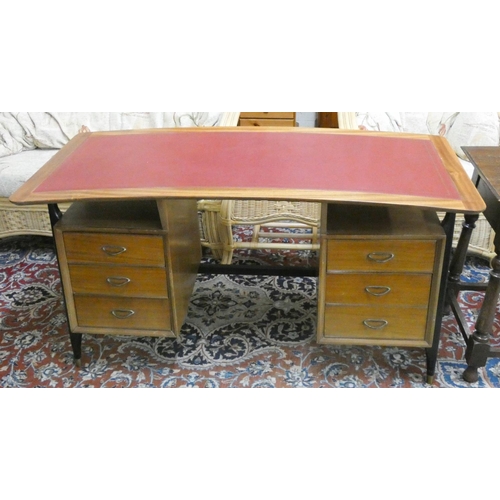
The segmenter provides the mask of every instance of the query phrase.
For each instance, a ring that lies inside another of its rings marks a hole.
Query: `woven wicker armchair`
[[[11,236],[27,235],[52,236],[52,229],[46,205],[17,206],[11,203],[6,199],[0,197],[0,238]],[[60,204],[59,207],[63,214],[71,204]]]
[[[214,249],[222,264],[231,264],[234,250],[238,248],[255,249],[318,250],[319,246],[318,231],[320,220],[321,207],[320,203],[259,200],[225,200],[220,203],[220,211],[217,215],[217,229],[221,244],[218,248]],[[237,241],[234,235],[234,228],[238,225],[252,226],[252,236],[251,241]],[[289,229],[303,229],[306,231],[289,233]],[[307,239],[311,243],[303,243]]]

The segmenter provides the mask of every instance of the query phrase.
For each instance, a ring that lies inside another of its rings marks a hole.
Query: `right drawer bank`
[[[319,343],[342,344],[390,345],[396,346],[431,347],[433,338],[445,241],[445,234],[435,212],[411,207],[390,207],[357,205],[329,204],[322,236],[318,292],[318,319],[317,338]]]

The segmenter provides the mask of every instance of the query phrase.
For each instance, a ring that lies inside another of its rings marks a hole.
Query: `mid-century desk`
[[[432,379],[435,368],[447,278],[455,213],[477,214],[484,209],[484,203],[444,137],[300,128],[258,129],[241,127],[209,129],[174,129],[85,133],[76,136],[10,198],[15,204],[48,203],[52,219],[75,359],[80,360],[82,333],[177,336],[183,323],[201,259],[196,200],[204,198],[223,199],[258,199],[321,202],[322,208],[318,286],[318,342],[337,344],[373,344],[426,348],[428,380]],[[63,217],[58,213],[57,203],[74,202]],[[437,219],[436,211],[447,212],[442,223]]]

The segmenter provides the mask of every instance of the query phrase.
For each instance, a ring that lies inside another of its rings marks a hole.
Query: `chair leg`
[[[202,246],[209,248],[214,258],[218,260],[222,259],[222,242],[220,234],[219,214],[221,205],[221,200],[199,200],[197,205],[198,210],[201,214],[201,240]]]
[[[224,250],[223,253],[221,261],[221,264],[226,265],[230,265],[232,262],[233,251],[231,250]]]
[[[226,230],[221,233],[223,245],[222,250],[221,264],[231,264],[232,262],[234,247],[234,243],[232,231],[232,227],[233,226],[229,225],[224,228]]]
[[[218,223],[219,233],[222,243],[222,253],[221,264],[231,264],[234,250],[234,243],[232,226],[231,217],[234,201],[230,200],[224,200],[221,205],[221,210],[218,216]]]
[[[252,241],[253,243],[257,243],[259,239],[259,234],[261,229],[261,225],[259,224],[257,224],[253,226],[253,230]]]
[[[317,244],[318,242],[318,227],[314,226],[312,228],[312,244]]]
[[[215,212],[211,212],[205,211],[202,215],[204,230],[206,241],[206,246],[210,249],[212,254],[215,259],[219,260],[222,258],[221,241],[221,237],[219,233],[219,228],[217,220],[217,216]]]

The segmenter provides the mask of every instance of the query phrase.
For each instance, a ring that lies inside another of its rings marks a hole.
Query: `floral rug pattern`
[[[425,350],[391,347],[324,346],[315,342],[317,278],[311,277],[222,275],[199,275],[197,280],[186,320],[179,339],[119,336],[83,335],[81,368],[74,365],[61,291],[61,286],[53,242],[50,238],[24,236],[0,240],[0,387],[306,387],[432,387],[426,384]],[[476,383],[468,384],[461,379],[466,365],[464,360],[465,344],[452,316],[444,318],[434,387],[500,387],[500,360],[491,357]],[[290,265],[316,262],[314,252],[247,252],[235,255],[238,263],[282,263]],[[463,292],[460,299],[471,328],[484,296],[479,292]],[[464,274],[465,280],[486,281],[488,274],[487,264],[478,259],[469,258]],[[499,345],[500,322],[496,320],[493,344]],[[210,264],[211,258],[207,255],[204,260]]]

